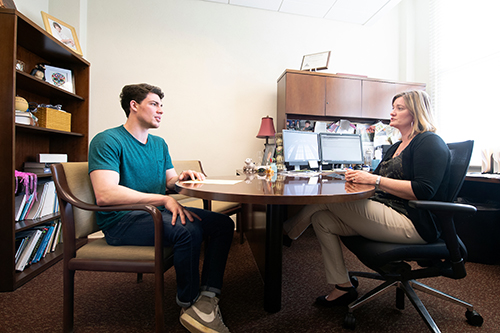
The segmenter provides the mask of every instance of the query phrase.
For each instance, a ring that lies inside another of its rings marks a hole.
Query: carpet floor
[[[263,294],[264,286],[248,243],[239,244],[237,234],[234,239],[226,268],[224,287],[220,305],[224,320],[232,332],[353,332],[342,328],[346,308],[324,309],[313,306],[314,298],[330,291],[331,287],[326,284],[320,249],[313,230],[309,228],[292,246],[283,248],[283,268],[282,311],[271,314],[263,310]],[[154,283],[152,275],[144,275],[144,282],[137,284],[135,274],[92,272],[77,272],[75,286],[75,332],[154,332]],[[467,277],[460,280],[437,278],[422,280],[426,284],[473,304],[484,319],[483,327],[474,327],[466,324],[465,309],[421,293],[417,292],[442,332],[500,332],[499,298],[500,290],[500,266],[474,263],[466,263]],[[0,332],[62,332],[62,262],[60,262],[13,292],[0,293]],[[357,323],[355,332],[413,333],[428,332],[427,328],[411,304],[406,302],[406,310],[398,310],[395,306],[395,294],[390,292],[355,311]],[[165,274],[165,328],[170,332],[186,332],[178,320],[180,310],[175,301],[176,286],[173,268]],[[346,249],[345,254],[348,269],[362,271],[367,269]],[[358,291],[362,294],[373,288],[378,283],[360,278]]]

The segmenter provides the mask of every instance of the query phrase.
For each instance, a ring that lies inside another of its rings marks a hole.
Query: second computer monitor
[[[357,134],[347,134],[325,133],[320,133],[321,161],[328,164],[364,164],[361,135]]]

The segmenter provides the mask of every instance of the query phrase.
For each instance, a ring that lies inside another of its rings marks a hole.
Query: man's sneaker
[[[197,332],[210,333],[220,332],[229,333],[229,329],[224,325],[218,304],[218,297],[209,297],[201,295],[197,301],[191,307],[181,310],[180,322],[186,329],[193,333]]]

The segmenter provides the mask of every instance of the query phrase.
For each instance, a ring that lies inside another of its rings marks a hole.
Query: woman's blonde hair
[[[430,101],[429,95],[425,91],[417,90],[412,90],[399,93],[393,97],[392,104],[394,104],[395,100],[401,97],[403,97],[404,102],[406,107],[407,107],[414,119],[412,131],[409,136],[411,138],[420,133],[426,132],[428,131],[432,132],[436,132],[436,126],[435,128],[432,112],[432,107]]]

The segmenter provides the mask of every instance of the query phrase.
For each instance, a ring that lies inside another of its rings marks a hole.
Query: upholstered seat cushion
[[[76,259],[85,259],[118,260],[154,260],[154,246],[116,246],[108,245],[105,238],[100,238],[91,241],[76,251]],[[164,258],[168,258],[173,252],[172,248],[164,248]]]

